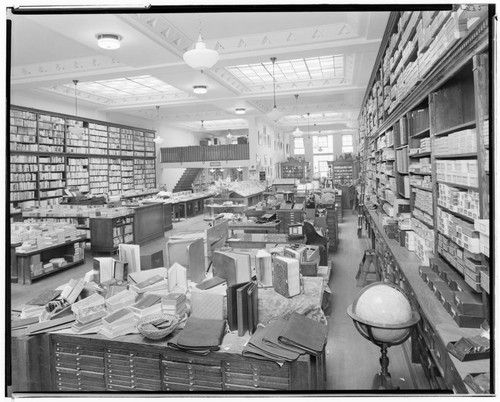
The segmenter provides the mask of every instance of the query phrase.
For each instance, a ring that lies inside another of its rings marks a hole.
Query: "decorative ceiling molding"
[[[12,84],[18,84],[22,83],[26,80],[41,79],[46,79],[53,76],[59,76],[62,74],[74,74],[76,73],[80,75],[87,72],[100,71],[113,68],[124,67],[124,65],[117,60],[111,57],[98,55],[96,56],[75,59],[59,60],[57,62],[33,64],[17,67],[13,67],[11,71],[11,76]]]
[[[78,89],[77,94],[79,98],[90,102],[105,106],[131,106],[131,105],[139,107],[156,103],[167,104],[170,102],[176,102],[183,99],[187,100],[190,99],[198,99],[191,94],[182,92],[168,93],[163,93],[156,95],[133,96],[116,99],[109,98],[79,90]],[[40,89],[43,91],[65,96],[72,97],[74,96],[74,89],[63,85],[55,85],[50,87]]]

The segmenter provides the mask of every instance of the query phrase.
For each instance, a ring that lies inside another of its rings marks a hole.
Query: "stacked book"
[[[136,322],[134,318],[134,312],[129,308],[125,307],[118,310],[109,314],[102,318],[102,327],[99,332],[101,334],[107,337],[112,339],[117,337],[123,335],[136,332]]]
[[[145,294],[139,297],[138,301],[129,307],[132,311],[137,319],[142,318],[147,315],[154,314],[160,314],[162,311],[161,296],[153,294]]]
[[[114,312],[126,307],[133,305],[135,301],[137,295],[134,291],[127,289],[120,292],[110,297],[105,300],[106,307],[108,312]]]
[[[183,317],[186,312],[186,295],[183,293],[171,293],[161,298],[161,309],[163,313]]]
[[[104,310],[100,310],[80,317],[75,319],[75,323],[71,327],[73,332],[80,334],[96,332],[101,328],[102,324],[102,318],[106,316],[106,312]]]

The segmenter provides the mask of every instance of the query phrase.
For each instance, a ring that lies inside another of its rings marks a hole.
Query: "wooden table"
[[[251,248],[266,248],[266,244],[285,244],[296,243],[305,244],[306,240],[305,236],[300,239],[289,239],[287,234],[277,233],[272,234],[236,234],[231,238],[227,239],[227,243],[234,248],[242,248],[246,249]]]
[[[280,224],[279,220],[266,223],[257,223],[253,221],[247,221],[243,222],[231,221],[228,222],[228,226],[231,231],[231,235],[234,236],[234,230],[243,230],[246,234],[248,230],[250,233],[276,233],[277,228]]]

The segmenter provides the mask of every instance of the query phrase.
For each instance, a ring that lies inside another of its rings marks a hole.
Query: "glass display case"
[[[204,220],[211,220],[215,219],[219,215],[225,213],[243,214],[248,207],[248,198],[221,198],[213,197],[204,200]]]

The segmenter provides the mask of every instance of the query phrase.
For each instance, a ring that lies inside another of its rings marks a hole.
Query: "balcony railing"
[[[161,163],[167,163],[199,162],[208,161],[249,160],[249,144],[232,144],[230,145],[198,146],[175,147],[161,148]]]

